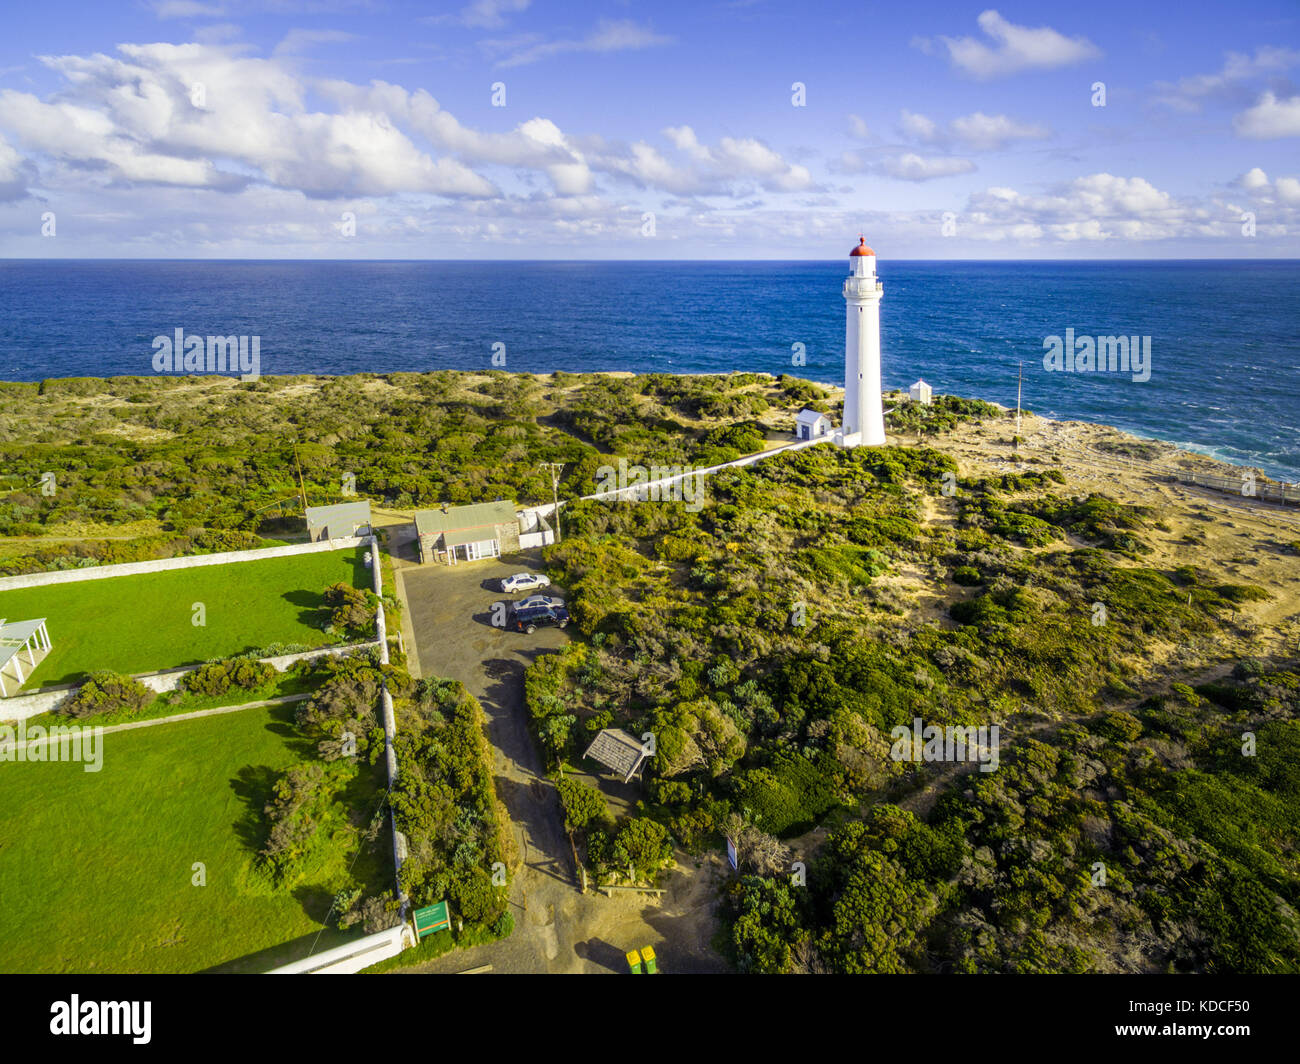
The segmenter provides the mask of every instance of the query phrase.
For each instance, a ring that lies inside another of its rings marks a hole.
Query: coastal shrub
[[[193,535],[192,540],[194,547],[202,551],[219,552],[238,551],[255,549],[261,546],[261,538],[252,532],[235,529],[205,529]]]
[[[108,671],[98,671],[91,674],[83,685],[66,701],[59,707],[58,712],[70,717],[81,719],[107,713],[125,712],[129,714],[137,713],[153,702],[157,694],[132,677]]]
[[[635,871],[639,879],[652,878],[663,868],[673,862],[673,847],[666,827],[651,818],[635,817],[627,820],[619,828],[613,839],[609,854],[609,860],[613,868],[621,872],[631,866]]]
[[[727,885],[724,891],[724,922],[730,928],[729,943],[737,968],[742,972],[760,974],[782,974],[791,972],[795,951],[806,944],[809,937],[807,926],[811,919],[806,910],[807,891],[795,888],[783,878],[745,875]]]
[[[336,926],[343,930],[360,923],[365,934],[374,934],[396,926],[400,923],[400,902],[392,890],[380,894],[363,897],[361,888],[345,889],[336,894],[334,904]]]
[[[566,829],[573,831],[585,830],[589,825],[602,826],[610,820],[604,796],[597,788],[578,780],[566,777],[562,777],[555,782],[565,816]]]
[[[278,673],[273,665],[246,657],[237,657],[206,663],[181,678],[181,685],[188,692],[198,695],[219,696],[234,688],[251,691],[264,686]]]
[[[341,672],[331,675],[318,686],[311,698],[299,703],[295,711],[295,721],[305,736],[316,744],[318,754],[324,761],[334,761],[353,754],[364,759],[372,749],[376,757],[383,748],[383,731],[378,719],[378,708],[382,678],[376,670],[364,669],[350,673]]]
[[[1272,596],[1264,589],[1255,585],[1220,584],[1213,589],[1223,599],[1234,604],[1266,600]]]
[[[411,685],[409,700],[398,711],[403,722],[393,742],[398,765],[398,779],[389,796],[394,826],[407,837],[409,853],[400,873],[400,882],[414,906],[423,906],[447,898],[466,921],[490,929],[505,912],[507,893],[492,882],[492,867],[505,863],[502,832],[502,814],[495,796],[481,706],[459,682],[429,677]],[[401,711],[420,706],[416,712]]]
[[[883,556],[878,550],[849,546],[813,548],[803,553],[800,559],[801,565],[813,578],[846,583],[851,586],[868,584],[888,568]]]
[[[356,773],[356,767],[348,763],[326,765],[318,761],[306,761],[290,767],[275,780],[271,792],[271,798],[264,807],[267,829],[266,840],[259,852],[259,862],[264,871],[281,887],[293,886],[311,873],[313,858],[330,851],[336,835],[350,833],[345,804],[339,798]]]
[[[840,774],[833,759],[821,754],[815,761],[797,755],[778,753],[767,767],[750,769],[740,773],[734,782],[734,804],[747,812],[754,825],[767,833],[778,836],[796,834],[810,827],[838,802],[835,781]]]
[[[329,624],[332,629],[349,634],[368,634],[372,631],[377,600],[373,593],[362,590],[340,581],[326,588],[323,595],[324,602],[331,610]]]

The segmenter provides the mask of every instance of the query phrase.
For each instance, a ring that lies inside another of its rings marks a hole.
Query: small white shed
[[[820,412],[804,407],[796,416],[796,437],[800,440],[814,439],[830,434],[832,426],[828,417]]]
[[[925,405],[931,405],[932,401],[932,391],[931,386],[922,379],[919,379],[909,387],[909,399],[918,401]]]

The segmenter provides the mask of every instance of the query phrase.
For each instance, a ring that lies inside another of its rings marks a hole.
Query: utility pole
[[[545,463],[541,466],[550,470],[553,490],[553,515],[555,523],[555,540],[558,544],[561,540],[560,516],[558,506],[558,485],[560,474],[563,468],[563,463]]]
[[[1021,398],[1023,371],[1023,361],[1019,363],[1017,395],[1016,422],[1016,437],[1019,438],[1021,430]]]
[[[304,515],[307,507],[307,499],[300,465],[296,449],[296,441],[292,441],[291,446],[292,446],[300,487],[300,492]]]

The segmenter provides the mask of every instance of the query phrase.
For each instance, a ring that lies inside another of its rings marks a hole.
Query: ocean
[[[501,262],[0,260],[0,379],[22,382],[69,376],[152,375],[153,337],[176,332],[259,336],[263,375],[491,369],[494,345],[504,345],[505,368],[512,371],[785,372],[842,385],[846,259],[826,262]],[[884,386],[903,387],[922,377],[938,392],[1015,405],[1018,365],[1024,363],[1023,406],[1045,416],[1102,423],[1244,464],[1292,481],[1300,474],[1300,261],[935,262],[881,260]],[[1142,373],[1050,371],[1044,367],[1046,337],[1150,337],[1149,380]],[[803,344],[807,365],[791,364],[795,344]]]

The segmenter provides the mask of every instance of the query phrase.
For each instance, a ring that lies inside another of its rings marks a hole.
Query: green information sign
[[[414,914],[417,936],[421,938],[443,929],[450,929],[451,923],[448,902],[442,901],[435,904],[416,910]]]

